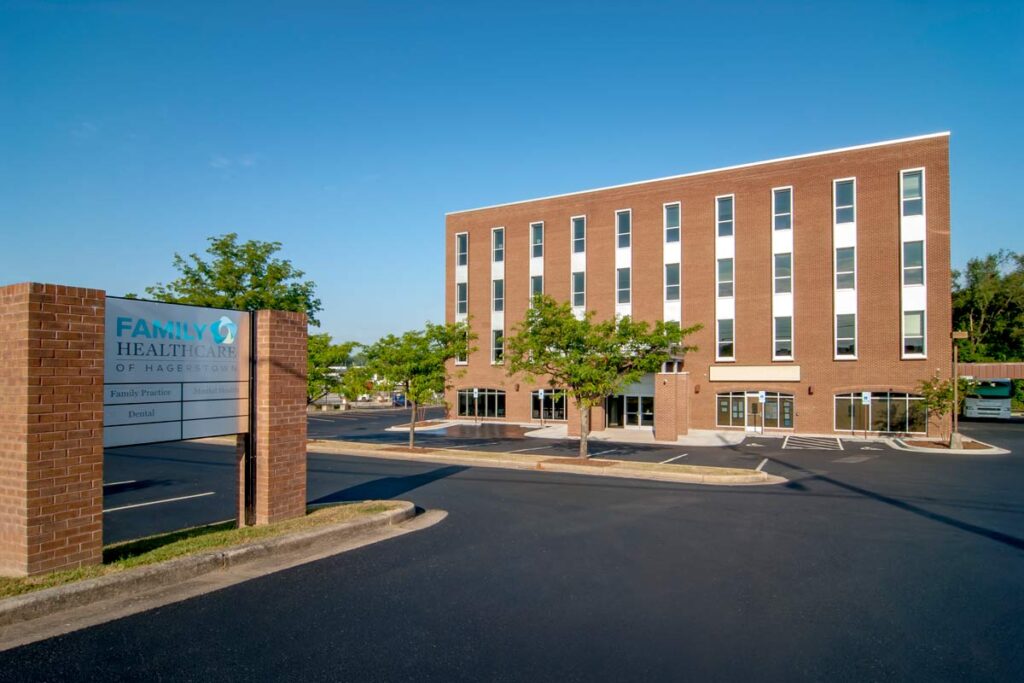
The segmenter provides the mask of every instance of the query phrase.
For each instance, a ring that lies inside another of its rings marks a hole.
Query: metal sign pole
[[[250,323],[249,399],[248,433],[244,436],[243,477],[244,505],[244,518],[239,526],[251,526],[255,524],[256,516],[256,449],[255,436],[257,427],[256,414],[256,340],[257,336],[256,323],[256,316],[249,311]]]

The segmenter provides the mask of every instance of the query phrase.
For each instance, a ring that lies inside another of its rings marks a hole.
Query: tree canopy
[[[311,403],[333,392],[341,392],[344,372],[337,370],[339,366],[349,365],[351,361],[351,352],[356,347],[356,342],[333,343],[331,336],[325,333],[308,335],[307,378],[307,403]]]
[[[964,270],[954,273],[953,302],[953,329],[968,331],[968,339],[957,342],[960,347],[960,359],[965,362],[1004,361],[1024,361],[1024,255],[1002,250],[982,258],[971,259]]]
[[[425,329],[409,331],[399,336],[391,334],[364,348],[367,370],[402,390],[412,409],[409,444],[411,449],[415,444],[415,426],[418,406],[430,401],[447,387],[447,362],[457,357],[465,356],[473,350],[468,346],[475,337],[465,323],[450,323],[442,325],[427,323]]]
[[[590,409],[646,374],[659,371],[663,363],[697,348],[683,344],[684,338],[700,329],[700,325],[682,329],[675,323],[656,322],[653,328],[644,322],[625,317],[595,321],[593,312],[587,311],[582,318],[576,316],[568,302],[560,303],[547,295],[537,295],[523,320],[505,340],[504,361],[508,375],[521,374],[529,381],[544,376],[552,388],[564,389],[579,410],[581,423],[580,457],[587,458],[587,439],[590,429]]]
[[[220,236],[208,238],[207,259],[195,253],[184,256],[176,252],[172,264],[181,276],[167,284],[159,283],[145,289],[148,295],[158,301],[252,311],[264,309],[306,312],[310,325],[320,325],[316,315],[322,310],[321,302],[315,295],[315,282],[303,279],[305,272],[293,266],[290,260],[275,257],[282,247],[281,243],[252,240],[239,243],[237,233],[228,233]]]

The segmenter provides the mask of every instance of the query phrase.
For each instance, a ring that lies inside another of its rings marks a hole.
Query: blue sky
[[[236,230],[244,238],[283,241],[284,254],[320,285],[323,329],[338,337],[365,341],[443,318],[443,225],[448,211],[929,132],[951,130],[953,265],[1001,247],[1024,252],[1024,228],[1017,205],[1024,148],[1024,3],[869,3],[566,2],[390,3],[358,2],[12,2],[0,4],[0,283],[34,280],[91,286],[120,294],[173,278],[172,252],[202,251],[207,236]]]

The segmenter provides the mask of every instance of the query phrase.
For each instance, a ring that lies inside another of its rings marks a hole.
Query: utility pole
[[[962,448],[962,439],[958,431],[958,409],[959,405],[958,396],[958,386],[959,382],[958,367],[958,340],[968,338],[968,333],[965,331],[953,331],[951,334],[953,349],[953,363],[951,379],[953,386],[953,403],[952,430],[950,444],[950,449],[958,449]]]

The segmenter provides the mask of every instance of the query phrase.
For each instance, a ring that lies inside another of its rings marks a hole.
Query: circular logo
[[[237,332],[237,324],[226,316],[223,316],[211,326],[211,331],[216,343],[224,345],[229,345],[234,343]]]

